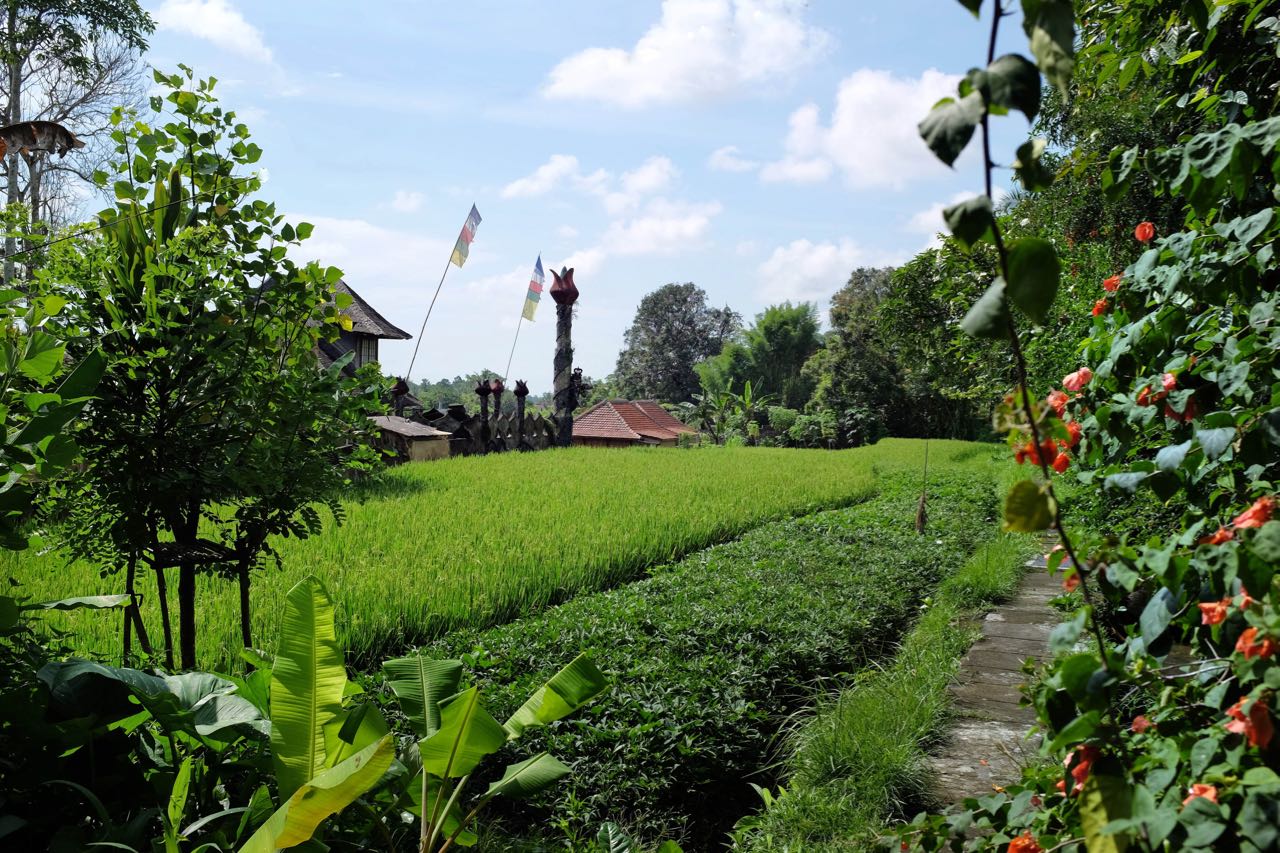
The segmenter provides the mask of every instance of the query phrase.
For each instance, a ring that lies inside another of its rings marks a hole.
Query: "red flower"
[[[1078,445],[1082,435],[1082,429],[1076,421],[1066,421],[1065,425],[1069,435],[1069,439],[1066,444],[1067,447],[1074,448]]]
[[[1155,229],[1154,224],[1148,221],[1140,223],[1136,226],[1134,234],[1136,239],[1140,242],[1145,244],[1151,241],[1155,235]]]
[[[1218,803],[1218,794],[1217,789],[1214,785],[1199,783],[1195,783],[1190,787],[1188,796],[1183,801],[1184,808],[1196,798],[1204,798],[1213,803]]]
[[[1166,372],[1162,374],[1162,385],[1165,391],[1168,392],[1175,390],[1177,386],[1177,378],[1175,374],[1170,372]]]
[[[1131,726],[1131,731],[1138,734],[1144,733],[1155,725],[1144,715],[1138,715],[1133,719]]]
[[[1069,466],[1070,462],[1069,456],[1065,453],[1059,453],[1053,461],[1052,463],[1052,467],[1057,473],[1061,474],[1065,473]]]
[[[1093,763],[1100,755],[1099,749],[1092,745],[1086,744],[1078,747],[1064,759],[1064,767],[1070,768],[1070,774],[1074,782],[1071,794],[1079,793],[1088,777]],[[1064,784],[1060,790],[1066,789]]]
[[[1164,410],[1165,416],[1172,420],[1184,422],[1189,422],[1194,419],[1198,412],[1194,396],[1186,401],[1183,412],[1180,413],[1173,409],[1171,405],[1166,403]]]
[[[1043,849],[1038,843],[1032,833],[1028,830],[1015,838],[1010,842],[1006,853],[1043,853]]]
[[[1151,394],[1151,389],[1149,385],[1143,387],[1138,393],[1136,399],[1137,406],[1146,406],[1152,404],[1153,400]]]
[[[1234,539],[1234,535],[1231,531],[1224,527],[1220,527],[1214,534],[1201,538],[1198,544],[1204,544],[1219,545]]]
[[[1066,406],[1070,398],[1066,393],[1055,389],[1048,394],[1046,400],[1047,404],[1055,411],[1059,418],[1064,417]]]
[[[1250,508],[1235,518],[1232,523],[1233,527],[1237,529],[1255,528],[1260,527],[1271,519],[1275,508],[1274,498],[1270,496],[1264,496],[1255,501]]]
[[[1093,374],[1090,368],[1083,367],[1078,370],[1064,377],[1062,384],[1068,391],[1078,392],[1082,391],[1087,384],[1091,381]]]
[[[1231,733],[1245,735],[1248,745],[1266,748],[1275,734],[1266,702],[1260,698],[1253,701],[1247,714],[1243,711],[1243,706],[1247,699],[1242,697],[1226,713],[1232,719],[1224,725],[1226,730]]]
[[[1241,634],[1236,645],[1235,650],[1247,660],[1257,657],[1264,659],[1272,656],[1278,647],[1274,639],[1267,637],[1258,642],[1258,628],[1250,627]]]
[[[1065,593],[1070,593],[1076,590],[1080,584],[1080,578],[1078,572],[1073,571],[1063,579],[1062,586]]]
[[[1256,602],[1249,594],[1247,590],[1242,587],[1241,592],[1241,600],[1238,606],[1243,610],[1247,609]]]
[[[1219,601],[1202,603],[1198,604],[1202,617],[1202,625],[1208,626],[1222,623],[1226,618],[1231,599],[1225,598]],[[1211,543],[1212,544],[1221,544],[1216,542]]]
[[[1106,292],[1116,292],[1118,289],[1122,280],[1121,275],[1113,275],[1103,281],[1103,287]]]
[[[1108,302],[1106,298],[1100,298],[1095,303],[1091,311],[1091,315],[1095,317],[1099,316],[1107,312],[1109,307]]]

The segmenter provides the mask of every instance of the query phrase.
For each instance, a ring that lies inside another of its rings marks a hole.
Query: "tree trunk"
[[[179,584],[178,589],[179,611],[179,629],[181,669],[192,670],[196,665],[195,606],[196,565],[187,559],[179,564]]]
[[[554,380],[554,403],[557,433],[556,444],[562,447],[571,447],[573,437],[572,372],[573,350],[571,336],[573,304],[556,304],[556,345],[553,362]]]
[[[249,555],[241,555],[237,569],[239,582],[240,606],[240,616],[242,641],[244,648],[252,648],[250,617],[250,595],[252,559]]]
[[[174,668],[173,641],[172,627],[167,594],[167,582],[164,568],[157,566],[155,570],[157,581],[157,591],[159,599],[162,622],[166,667],[171,670]]]
[[[129,597],[129,602],[124,611],[123,630],[123,642],[122,663],[128,666],[132,652],[132,631],[136,629],[138,640],[144,654],[150,656],[152,652],[150,641],[138,607],[136,588],[136,580],[137,554],[131,554],[128,559],[126,574],[126,593]]]
[[[22,62],[18,54],[17,34],[18,20],[18,3],[10,3],[8,11],[9,89],[9,101],[7,115],[7,124],[16,124],[22,120],[21,102]],[[6,160],[7,184],[6,202],[8,206],[19,202],[19,156],[17,151],[9,151]],[[16,250],[16,238],[10,234],[5,237],[5,247],[4,280],[7,287],[13,287],[15,264],[11,257]]]

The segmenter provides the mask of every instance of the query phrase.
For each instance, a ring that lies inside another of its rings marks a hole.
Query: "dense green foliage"
[[[510,828],[526,833],[556,826],[571,843],[581,844],[602,820],[613,820],[652,840],[676,834],[699,849],[711,849],[735,820],[757,801],[747,782],[771,783],[767,769],[780,719],[805,703],[815,682],[858,670],[890,655],[936,583],[953,573],[993,530],[994,480],[1000,468],[986,448],[957,443],[931,443],[929,531],[923,537],[913,529],[923,444],[886,440],[869,455],[827,456],[841,466],[859,458],[875,460],[878,495],[853,507],[765,525],[736,540],[654,570],[650,579],[612,591],[578,598],[544,614],[485,631],[457,631],[430,648],[437,654],[475,656],[480,683],[510,684],[489,689],[496,709],[511,708],[532,683],[548,676],[547,664],[586,650],[616,682],[609,699],[590,708],[577,723],[549,728],[544,741],[553,752],[577,756],[573,776],[539,812],[512,814]]]
[[[344,502],[345,524],[308,539],[288,538],[275,547],[283,570],[265,573],[255,586],[254,637],[258,648],[275,648],[278,610],[286,590],[310,573],[343,592],[337,601],[341,641],[364,664],[455,627],[494,624],[574,595],[629,580],[650,565],[733,536],[764,521],[857,501],[873,490],[879,450],[869,449],[839,456],[771,450],[700,449],[685,451],[650,449],[606,450],[586,448],[562,452],[460,458],[394,469]],[[0,571],[18,578],[25,593],[40,599],[123,590],[117,577],[100,578],[96,565],[81,561],[67,567],[65,551],[10,560]],[[236,665],[241,647],[236,592],[216,577],[198,577],[200,659],[216,670]],[[81,650],[112,657],[119,651],[119,626],[78,613],[51,622],[69,632]],[[142,616],[154,625],[157,600],[150,593],[143,601]],[[557,493],[566,509],[547,512],[545,495]]]

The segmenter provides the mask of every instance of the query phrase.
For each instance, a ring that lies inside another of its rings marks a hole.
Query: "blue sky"
[[[414,379],[504,368],[534,259],[541,252],[546,269],[574,266],[581,297],[575,326],[576,362],[594,377],[610,373],[639,299],[663,283],[692,281],[748,318],[781,300],[818,302],[822,310],[854,266],[902,262],[931,241],[943,205],[980,187],[977,157],[968,152],[953,172],[936,163],[915,134],[915,123],[983,53],[986,31],[954,0],[609,0],[471,0],[465,3],[386,1],[352,3],[283,0],[166,0],[149,5],[159,24],[146,59],[163,70],[185,61],[202,76],[215,75],[223,102],[250,125],[270,176],[264,192],[295,220],[317,226],[302,255],[344,268],[348,282],[393,322],[416,334],[450,250],[472,202],[484,218],[466,266],[451,269],[420,348]],[[550,386],[555,314],[548,299],[522,331],[511,374],[540,392]],[[397,375],[406,369],[413,343],[383,342],[383,369]],[[1005,118],[996,150],[1011,149],[1026,122]],[[1006,47],[1023,47],[1015,19]]]

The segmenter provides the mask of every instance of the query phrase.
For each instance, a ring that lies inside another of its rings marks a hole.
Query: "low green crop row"
[[[513,835],[555,834],[554,849],[583,846],[603,821],[614,820],[648,841],[674,837],[696,850],[719,846],[736,820],[759,803],[749,783],[772,784],[777,734],[787,716],[806,704],[825,679],[843,678],[891,654],[940,580],[952,574],[993,530],[996,507],[990,451],[963,443],[932,442],[928,531],[920,536],[914,529],[924,444],[892,441],[877,465],[879,496],[856,506],[765,525],[728,544],[717,546],[655,571],[649,579],[612,591],[581,597],[539,615],[493,629],[455,633],[428,648],[432,656],[470,655],[480,668],[478,677],[497,712],[504,713],[560,662],[584,650],[614,679],[614,688],[579,716],[536,736],[532,749],[547,748],[573,765],[574,775],[554,795],[528,810],[506,812],[504,825]],[[850,458],[832,454],[832,465]]]
[[[757,853],[818,853],[876,848],[875,839],[889,818],[909,816],[912,807],[928,801],[929,773],[925,749],[936,740],[948,716],[947,688],[960,659],[977,634],[972,619],[975,611],[1011,593],[1021,577],[1024,560],[1035,550],[1033,537],[1006,533],[984,544],[959,571],[941,584],[930,606],[906,639],[891,667],[876,671],[820,703],[809,718],[793,732],[787,743],[785,790],[769,798],[769,808],[739,824],[735,849]]]

